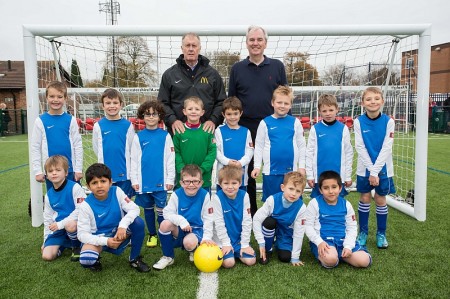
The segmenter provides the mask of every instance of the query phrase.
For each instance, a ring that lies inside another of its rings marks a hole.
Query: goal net
[[[337,97],[339,106],[338,120],[346,124],[352,130],[354,119],[363,112],[360,103],[362,93],[369,85],[382,88],[385,98],[383,112],[391,116],[396,122],[396,131],[394,144],[395,182],[398,193],[390,195],[388,201],[390,205],[419,220],[425,220],[426,169],[427,143],[427,121],[430,37],[428,25],[369,25],[365,26],[264,26],[269,35],[265,56],[282,60],[285,66],[288,83],[293,88],[295,97],[292,112],[302,123],[307,138],[309,128],[318,121],[317,100],[322,93],[332,93]],[[115,87],[122,93],[124,98],[123,116],[135,122],[135,130],[142,129],[135,121],[137,107],[146,100],[157,97],[160,79],[164,71],[175,63],[176,58],[181,54],[181,36],[187,32],[195,32],[201,36],[202,53],[220,73],[227,88],[231,65],[247,56],[245,40],[246,26],[229,26],[205,28],[196,26],[179,28],[110,26],[89,27],[59,26],[31,26],[24,26],[25,57],[28,115],[28,132],[32,132],[32,127],[36,117],[47,110],[45,98],[45,87],[48,82],[55,80],[66,82],[68,87],[67,111],[76,117],[83,137],[84,159],[84,169],[96,161],[92,148],[92,124],[104,115],[101,108],[100,95],[106,88]],[[33,220],[33,226],[40,226],[42,219],[39,213],[42,207],[42,188],[34,179],[34,175],[30,173]]]

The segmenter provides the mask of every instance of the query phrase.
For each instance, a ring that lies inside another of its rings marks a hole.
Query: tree
[[[367,85],[373,85],[377,86],[384,85],[386,82],[387,77],[389,68],[384,64],[369,64],[369,68],[367,76],[368,76],[365,82],[367,82]],[[390,75],[389,85],[396,85],[400,84],[400,77],[398,71],[394,70],[393,69]]]
[[[72,59],[71,69],[70,78],[72,84],[77,87],[83,87],[83,82],[81,77],[79,68],[76,60],[74,59]]]
[[[210,52],[206,54],[210,61],[211,66],[215,68],[219,73],[223,79],[225,84],[225,88],[227,91],[228,84],[228,80],[230,72],[232,65],[240,60],[240,56],[239,52],[230,52],[227,50],[220,50],[216,51]]]
[[[145,87],[157,82],[156,81],[156,72],[152,69],[151,64],[154,60],[154,54],[150,52],[147,44],[143,38],[138,36],[123,36],[115,39],[115,56],[116,72],[118,79],[118,87]],[[115,73],[112,65],[108,65],[104,68],[104,72],[102,82],[106,83],[105,86],[112,86],[114,81],[110,75]],[[109,53],[107,61],[112,61],[112,53]]]
[[[361,76],[356,72],[354,67],[346,67],[343,63],[329,66],[321,77],[322,84],[326,86],[336,86],[341,85],[352,86],[356,86],[361,85]]]
[[[287,52],[284,56],[284,63],[286,70],[287,78],[289,85],[294,86],[316,86],[321,85],[321,81],[319,79],[318,71],[314,66],[307,62],[309,58],[309,54],[300,52]]]

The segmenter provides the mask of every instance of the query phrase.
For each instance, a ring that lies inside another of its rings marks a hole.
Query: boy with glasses
[[[164,220],[160,225],[158,232],[161,244],[163,255],[158,262],[153,265],[153,269],[162,270],[174,263],[175,253],[173,248],[180,247],[190,253],[189,259],[193,262],[193,253],[200,242],[211,244],[216,244],[212,241],[213,229],[213,210],[209,193],[201,187],[203,183],[201,170],[199,166],[192,164],[188,164],[181,169],[180,182],[182,187],[174,191],[171,195],[168,204],[163,210]]]
[[[154,210],[156,204],[157,220],[160,225],[163,220],[163,209],[166,205],[167,195],[167,190],[173,189],[175,178],[175,155],[173,143],[170,134],[163,129],[159,128],[159,124],[164,117],[164,107],[160,101],[145,101],[139,108],[137,114],[138,118],[144,120],[146,128],[135,135],[131,148],[131,166],[130,175],[132,187],[136,192],[135,203],[144,209],[144,214],[149,234],[147,241],[146,246],[152,248],[157,246],[157,234],[155,222],[155,214]]]

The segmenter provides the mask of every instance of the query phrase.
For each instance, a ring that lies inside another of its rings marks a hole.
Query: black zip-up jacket
[[[202,99],[205,112],[201,119],[202,124],[209,119],[215,123],[216,127],[223,122],[222,109],[222,105],[223,101],[226,97],[223,81],[220,75],[214,68],[209,65],[209,59],[201,55],[198,58],[198,63],[194,71],[190,70],[189,66],[185,63],[183,53],[176,60],[177,63],[165,71],[162,77],[158,95],[158,99],[163,103],[166,115],[165,120],[166,126],[170,127],[176,120],[187,121],[182,111],[185,99],[190,96],[197,96]]]

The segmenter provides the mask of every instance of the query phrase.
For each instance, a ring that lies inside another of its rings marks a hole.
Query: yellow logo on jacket
[[[208,84],[209,82],[208,83],[208,78],[206,77],[201,77],[200,83],[204,84]]]

